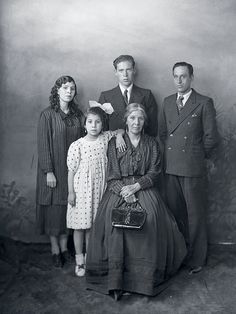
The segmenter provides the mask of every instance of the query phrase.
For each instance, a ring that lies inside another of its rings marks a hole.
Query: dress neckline
[[[85,135],[83,138],[84,140],[85,141],[89,143],[96,143],[100,137],[100,133],[97,138],[94,140],[88,140]]]
[[[140,144],[142,140],[142,135],[141,135],[137,146],[135,147],[132,143],[128,134],[126,133],[125,135],[127,139],[128,148],[129,146],[132,151],[133,151],[137,150],[140,146]]]

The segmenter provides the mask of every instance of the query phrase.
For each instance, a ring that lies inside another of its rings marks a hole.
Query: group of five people
[[[201,271],[207,256],[206,199],[206,159],[212,158],[217,145],[216,113],[211,98],[198,94],[191,86],[193,79],[193,67],[187,62],[177,62],[172,69],[177,93],[165,98],[161,113],[157,120],[157,105],[151,90],[138,87],[134,84],[135,70],[135,62],[132,56],[122,55],[113,61],[115,73],[118,79],[118,86],[111,90],[102,92],[98,103],[92,102],[84,118],[74,101],[77,92],[75,81],[70,76],[63,76],[58,79],[51,91],[50,106],[41,113],[38,126],[38,154],[39,158],[37,181],[37,221],[41,233],[49,234],[54,265],[60,267],[65,263],[72,263],[72,258],[67,249],[67,227],[74,230],[75,259],[76,263],[75,272],[78,277],[86,274],[87,287],[108,294],[113,294],[116,300],[120,297],[123,291],[148,295],[156,295],[163,287],[164,282],[184,264],[189,268],[190,274]],[[112,209],[122,203],[132,204],[138,202],[147,214],[145,222],[141,229],[118,228],[112,225]],[[164,186],[165,196],[164,202],[157,188],[163,168],[165,173]],[[164,152],[160,151],[157,135],[164,146]],[[84,253],[84,237],[86,242],[86,249]]]

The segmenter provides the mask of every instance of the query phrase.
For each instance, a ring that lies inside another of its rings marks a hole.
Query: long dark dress
[[[66,114],[60,110],[56,112],[53,108],[48,107],[40,115],[38,126],[38,169],[37,176],[36,199],[36,214],[37,224],[40,234],[58,235],[66,233],[66,217],[68,192],[67,183],[67,167],[66,162],[68,149],[71,143],[84,135],[80,116],[71,113]],[[56,188],[49,188],[46,183],[46,178],[47,172],[53,172],[57,181]]]
[[[154,186],[158,178],[160,171],[160,154],[158,145],[154,138],[144,135],[141,138],[138,146],[134,148],[129,139],[128,134],[124,136],[127,145],[127,149],[125,153],[120,153],[116,151],[115,142],[114,138],[110,141],[108,151],[108,185],[97,212],[97,215],[93,226],[91,232],[87,255],[86,268],[86,273],[87,287],[101,292],[107,294],[112,290],[119,289],[126,291],[139,293],[152,296],[158,293],[160,288],[159,285],[176,272],[181,264],[186,254],[185,242],[183,237],[178,228],[174,218],[163,202]],[[123,185],[132,184],[138,181],[142,189],[135,194],[144,209],[145,208],[147,212],[147,218],[142,230],[136,230],[120,229],[111,226],[111,209],[119,202],[121,198],[119,194]]]

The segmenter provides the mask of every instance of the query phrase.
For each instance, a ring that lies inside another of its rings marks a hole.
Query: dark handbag
[[[145,222],[147,214],[145,208],[144,210],[138,201],[137,201],[133,203],[128,203],[124,202],[118,206],[112,209],[112,225],[113,227],[122,228],[137,229],[141,229]]]

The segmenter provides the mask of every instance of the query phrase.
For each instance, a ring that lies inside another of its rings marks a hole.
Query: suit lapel
[[[143,95],[139,88],[135,85],[133,85],[131,92],[130,98],[129,100],[129,104],[132,103],[140,103],[140,98],[141,100]],[[117,103],[119,104],[119,108],[121,103],[125,109],[127,105],[126,104],[124,98],[120,89],[119,84],[114,90],[114,96],[117,101]],[[116,109],[118,109],[117,107]]]
[[[113,107],[114,111],[113,115],[116,116],[122,116],[122,118],[126,107],[126,104],[122,94],[119,86],[117,86],[117,87],[113,89],[112,99],[111,103]]]
[[[176,100],[177,94],[175,98],[176,99],[172,99],[173,101],[172,106],[175,106],[176,110],[173,110],[172,108],[172,122],[173,120],[172,126],[170,130],[171,134],[190,114],[200,105],[196,100],[196,92],[193,90],[189,98],[184,107],[181,111],[179,115],[178,112],[178,110],[176,104]],[[176,111],[177,115],[176,117],[175,113]]]
[[[119,86],[117,86],[114,90],[114,99],[116,99],[116,102],[119,107],[120,107],[121,103],[124,107],[125,109],[126,105],[126,104],[121,91]]]
[[[177,125],[177,124],[179,120],[179,115],[176,103],[176,100],[177,94],[173,95],[173,96],[168,104],[167,110],[168,112],[168,120],[170,124],[171,122],[170,129],[170,133],[172,132],[172,128]]]
[[[129,103],[129,104],[132,103],[139,103],[140,101],[140,96],[142,96],[139,89],[136,85],[133,85],[131,92]]]

